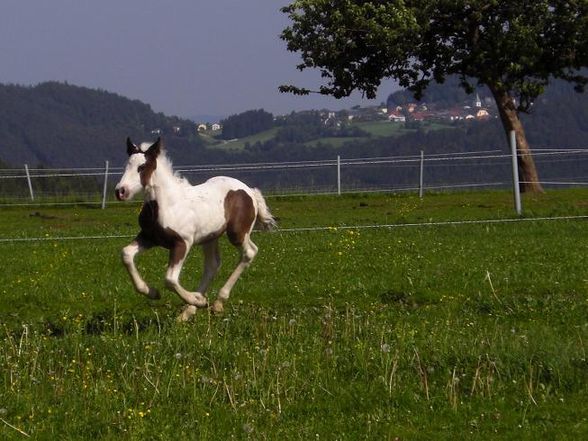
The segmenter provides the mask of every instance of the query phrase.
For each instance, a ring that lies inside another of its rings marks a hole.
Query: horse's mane
[[[191,185],[186,178],[182,177],[180,173],[173,170],[173,164],[171,160],[167,155],[167,151],[163,148],[157,158],[157,166],[159,170],[164,172],[165,175],[175,178],[176,183],[183,185]],[[146,151],[150,147],[150,143],[142,143],[140,146],[141,151]]]

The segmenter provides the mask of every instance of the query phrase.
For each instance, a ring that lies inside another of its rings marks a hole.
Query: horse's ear
[[[130,137],[127,137],[126,144],[127,142],[127,153],[130,157],[133,154],[140,152],[140,149],[131,141]]]
[[[145,153],[146,157],[151,160],[155,160],[157,158],[161,151],[162,141],[161,143],[161,138],[158,138],[156,142],[148,148],[146,152]]]

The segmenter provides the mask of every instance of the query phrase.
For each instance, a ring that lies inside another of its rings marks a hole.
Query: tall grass
[[[117,254],[126,239],[25,242],[0,245],[3,267],[0,277],[0,437],[6,439],[412,439],[583,439],[588,431],[587,412],[588,270],[585,263],[588,242],[584,220],[363,229],[340,229],[341,225],[497,217],[509,206],[509,194],[434,195],[422,201],[411,197],[374,196],[276,199],[270,202],[284,227],[332,225],[328,231],[279,232],[254,236],[261,253],[235,289],[224,314],[218,317],[201,310],[189,324],[175,323],[182,303],[168,292],[160,302],[150,302],[133,293]],[[30,217],[26,209],[8,211],[0,223],[1,234],[26,235],[130,234],[134,229],[135,206],[110,210],[58,209]],[[565,192],[527,201],[526,206],[536,214],[583,214],[585,192]],[[161,286],[167,258],[163,251],[155,251],[140,257],[139,266],[150,282]],[[195,287],[202,262],[196,249],[187,263],[183,278],[185,285]],[[223,243],[224,264],[219,280],[227,277],[237,256]]]

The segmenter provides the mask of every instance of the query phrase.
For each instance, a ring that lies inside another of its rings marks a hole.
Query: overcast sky
[[[288,24],[287,16],[278,11],[288,0],[1,0],[0,9],[0,82],[31,85],[50,80],[63,81],[76,85],[102,89],[148,103],[156,111],[185,117],[206,114],[225,116],[260,108],[278,115],[296,110],[324,108],[336,109],[347,108],[357,104],[374,105],[384,101],[395,88],[393,81],[384,82],[376,100],[364,100],[358,95],[342,100],[317,95],[302,97],[278,93],[278,85],[287,83],[313,88],[319,87],[319,72],[300,72],[295,68],[300,56],[288,52],[279,34]]]

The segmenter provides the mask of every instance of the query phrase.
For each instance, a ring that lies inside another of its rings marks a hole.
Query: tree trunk
[[[536,167],[526,137],[525,132],[513,100],[507,91],[498,86],[492,84],[488,84],[496,102],[501,120],[508,140],[510,131],[514,130],[516,140],[518,155],[518,163],[521,177],[520,190],[523,192],[529,192],[542,193],[543,189],[540,183]]]

